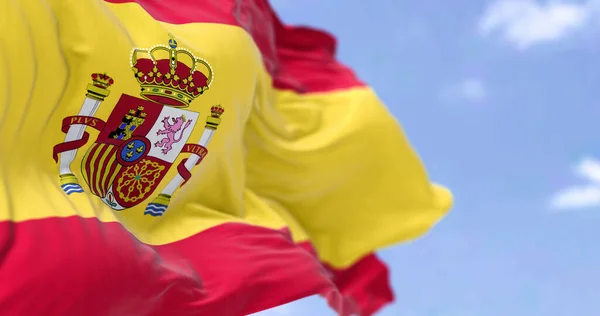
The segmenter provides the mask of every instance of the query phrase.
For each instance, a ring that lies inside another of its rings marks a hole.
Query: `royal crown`
[[[195,56],[188,50],[184,48],[178,48],[178,44],[172,36],[167,45],[157,45],[148,49],[133,48],[130,58],[131,67],[137,80],[141,87],[141,96],[146,99],[155,102],[174,107],[188,107],[192,101],[208,89],[213,80],[213,70],[209,63],[203,59]],[[201,66],[206,67],[206,75],[197,68]],[[139,53],[146,53],[148,58],[138,58]],[[166,53],[169,57],[160,58],[156,57],[161,53]],[[185,57],[181,60],[187,60],[187,64],[178,59]]]
[[[91,77],[92,79],[93,85],[99,88],[107,89],[109,87],[113,84],[114,84],[114,80],[112,78],[105,74],[98,73],[94,73]]]
[[[94,73],[91,75],[92,83],[87,85],[87,92],[86,96],[90,98],[102,101],[110,94],[109,87],[114,84],[114,80],[110,77],[104,73]]]
[[[212,106],[210,110],[211,114],[209,117],[207,117],[205,128],[216,130],[221,121],[220,115],[221,116],[224,112],[224,108],[219,105],[214,105],[216,106]]]
[[[211,112],[211,116],[215,118],[220,118],[220,117],[224,112],[224,108],[219,105],[214,105],[216,106],[212,106],[210,110]]]

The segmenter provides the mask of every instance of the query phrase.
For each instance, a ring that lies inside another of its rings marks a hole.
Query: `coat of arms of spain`
[[[89,127],[99,131],[97,138],[82,158],[81,172],[90,192],[114,210],[121,211],[148,201],[144,214],[154,216],[161,216],[166,211],[172,194],[191,177],[191,169],[202,161],[208,152],[206,148],[218,126],[224,110],[220,105],[212,106],[203,133],[197,142],[187,142],[198,121],[199,114],[186,109],[193,100],[207,91],[213,80],[213,69],[207,61],[192,54],[189,50],[180,47],[172,36],[167,45],[157,45],[148,49],[133,48],[130,57],[130,66],[141,88],[140,98],[122,94],[106,121],[94,116],[101,104],[110,94],[109,88],[115,81],[104,73],[92,73],[92,83],[87,85],[87,93],[78,115],[66,117],[62,122],[62,130],[66,135],[64,141],[53,148],[53,159],[58,162],[61,187],[67,195],[85,192],[71,169],[79,148],[87,144],[90,136],[85,128]],[[153,194],[177,158],[182,153],[192,154],[177,165],[177,173],[158,195]],[[169,58],[157,59],[155,54],[160,51],[168,53]]]

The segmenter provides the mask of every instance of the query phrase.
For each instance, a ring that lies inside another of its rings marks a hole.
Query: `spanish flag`
[[[336,43],[332,35],[313,29],[283,25],[265,0],[18,0],[7,0],[0,6],[0,136],[0,309],[2,316],[199,316],[241,316],[320,293],[340,315],[370,315],[393,298],[388,282],[388,269],[373,254],[377,249],[416,238],[427,232],[449,209],[453,200],[448,190],[430,182],[416,153],[411,148],[401,128],[372,90],[335,58]]]

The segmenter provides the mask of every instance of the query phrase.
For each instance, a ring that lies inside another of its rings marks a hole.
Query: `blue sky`
[[[452,188],[456,202],[451,214],[426,236],[414,242],[383,250],[380,254],[390,267],[397,301],[377,315],[384,316],[592,316],[600,314],[600,205],[600,127],[600,58],[600,5],[596,1],[518,1],[436,0],[403,1],[395,0],[361,1],[273,0],[273,4],[286,23],[303,24],[327,29],[339,38],[339,58],[355,69],[361,78],[370,83],[400,122],[428,168],[431,178]],[[334,315],[320,298],[313,297],[259,314],[278,316],[323,316]]]

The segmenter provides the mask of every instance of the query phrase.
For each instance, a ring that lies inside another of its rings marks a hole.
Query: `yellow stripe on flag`
[[[430,184],[425,170],[397,122],[369,88],[354,88],[325,93],[298,94],[290,91],[279,91],[269,107],[263,108],[263,112],[251,117],[247,134],[248,152],[248,186],[256,192],[281,204],[306,231],[323,260],[337,267],[348,266],[363,256],[377,249],[420,236],[445,215],[452,203],[451,193],[443,187]],[[264,117],[277,117],[280,119],[267,121]]]

